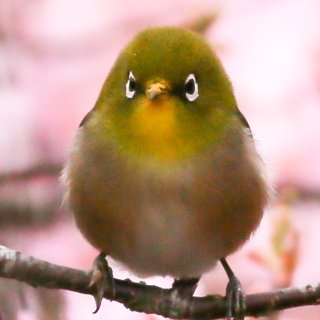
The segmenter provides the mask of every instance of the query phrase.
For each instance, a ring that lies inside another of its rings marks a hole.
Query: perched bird
[[[200,35],[179,28],[164,27],[148,29],[138,34],[120,54],[104,84],[95,106],[85,117],[80,125],[64,173],[67,190],[67,199],[80,231],[93,246],[121,263],[134,273],[143,277],[159,275],[183,279],[197,278],[210,270],[220,259],[227,270],[228,266],[224,258],[244,244],[259,224],[267,201],[267,188],[260,169],[260,160],[257,154],[247,121],[238,109],[230,82],[216,54]],[[227,271],[230,281],[233,275],[231,270]]]

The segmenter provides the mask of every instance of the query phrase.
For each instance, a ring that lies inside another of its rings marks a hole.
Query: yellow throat
[[[158,160],[169,162],[176,160],[184,156],[185,150],[181,150],[181,142],[178,133],[178,129],[176,117],[176,112],[174,104],[171,97],[164,95],[155,100],[147,99],[142,100],[132,116],[130,123],[131,123],[131,131],[140,143],[140,148],[141,152]]]
[[[109,124],[111,131],[119,147],[120,152],[129,157],[143,164],[148,163],[163,167],[173,165],[178,163],[193,156],[198,152],[202,150],[212,142],[212,126],[208,125],[208,121],[203,121],[203,117],[198,117],[193,113],[189,113],[183,103],[175,95],[170,92],[170,85],[162,80],[146,83],[145,92],[133,100],[131,112],[124,115],[119,122],[115,117]],[[113,114],[116,118],[119,114],[116,108]]]

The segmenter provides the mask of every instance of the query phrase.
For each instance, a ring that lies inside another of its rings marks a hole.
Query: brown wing
[[[95,109],[93,109],[87,113],[85,117],[84,117],[80,123],[79,128],[84,126],[86,122],[90,119],[93,114],[93,110]]]
[[[244,116],[240,111],[241,110],[237,109],[237,115],[242,123],[245,127],[246,128],[249,130],[251,137],[252,135],[252,134],[250,126],[248,122]]]

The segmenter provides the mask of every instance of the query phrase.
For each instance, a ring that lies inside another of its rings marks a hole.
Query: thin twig
[[[25,170],[8,172],[0,174],[0,186],[6,183],[9,183],[19,181],[23,181],[27,180],[41,176],[57,176],[61,172],[62,166],[63,165],[52,163],[44,163],[42,164],[36,165]]]
[[[215,319],[223,317],[226,313],[226,303],[225,298],[219,295],[212,295],[204,297],[194,297],[188,301],[177,296],[177,292],[172,289],[164,289],[154,286],[131,282],[130,280],[121,280],[115,279],[115,288],[116,294],[114,299],[133,311],[156,314],[176,319],[207,318]],[[90,295],[94,294],[94,288],[89,287],[91,272],[74,269],[53,264],[24,255],[16,251],[0,245],[0,277],[15,279],[19,281],[25,282],[35,287],[39,286],[54,289],[63,289]],[[247,303],[246,316],[256,316],[265,315],[273,311],[283,310],[289,308],[308,305],[315,305],[320,303],[320,284],[315,286],[307,285],[300,288],[289,288],[276,290],[247,296]],[[108,299],[107,291],[104,297]]]

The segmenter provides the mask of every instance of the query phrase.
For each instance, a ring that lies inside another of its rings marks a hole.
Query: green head
[[[166,27],[145,30],[137,35],[120,54],[105,83],[100,96],[95,107],[100,122],[106,135],[113,139],[121,152],[136,159],[173,163],[178,160],[191,157],[217,142],[227,126],[229,120],[236,109],[236,104],[230,83],[218,59],[208,44],[197,34],[179,28]]]

